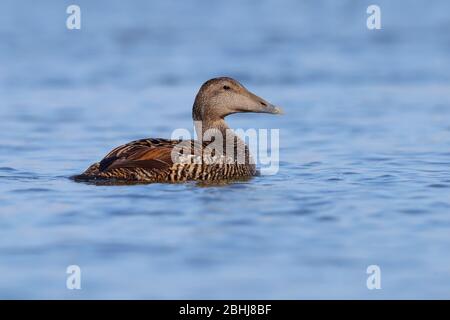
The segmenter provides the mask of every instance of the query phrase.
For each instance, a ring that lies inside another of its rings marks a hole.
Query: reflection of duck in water
[[[145,139],[134,141],[116,148],[106,155],[103,160],[90,166],[83,174],[75,176],[74,180],[90,181],[107,180],[111,179],[134,182],[174,182],[191,180],[210,181],[241,178],[253,176],[256,172],[254,163],[244,142],[230,131],[224,120],[225,116],[240,112],[249,112],[279,114],[281,110],[259,97],[250,92],[234,79],[223,77],[212,79],[204,83],[197,94],[193,107],[193,117],[198,135],[202,134],[204,140],[208,140],[207,136],[215,138],[203,143],[192,140],[171,140],[156,138]],[[224,138],[216,139],[217,135]]]

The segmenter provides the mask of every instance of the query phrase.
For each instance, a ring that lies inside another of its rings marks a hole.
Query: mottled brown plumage
[[[157,138],[144,139],[130,142],[114,149],[99,162],[92,165],[82,174],[73,178],[78,181],[106,181],[110,180],[132,182],[178,182],[191,180],[210,181],[245,178],[255,175],[256,169],[248,149],[243,141],[229,131],[224,119],[227,115],[240,112],[282,113],[279,109],[245,89],[240,83],[233,79],[224,77],[209,80],[202,85],[196,97],[193,107],[193,118],[198,136],[206,137],[202,142],[191,140],[172,140]],[[209,137],[220,133],[223,137],[223,142]]]

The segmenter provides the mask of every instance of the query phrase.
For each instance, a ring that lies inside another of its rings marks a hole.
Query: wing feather
[[[109,153],[100,163],[99,168],[100,171],[106,171],[118,168],[131,168],[160,169],[168,168],[173,164],[172,157],[172,153],[173,147],[180,141],[176,140],[156,139],[152,139],[148,140],[140,140],[129,143],[116,148]]]

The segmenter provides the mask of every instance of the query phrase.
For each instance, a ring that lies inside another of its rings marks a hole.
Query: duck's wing
[[[99,171],[103,172],[119,168],[134,168],[157,169],[161,170],[173,166],[172,153],[174,147],[182,141],[180,140],[156,139],[142,139],[117,147],[108,154],[105,157],[99,164]]]

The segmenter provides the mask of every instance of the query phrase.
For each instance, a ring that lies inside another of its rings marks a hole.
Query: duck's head
[[[241,112],[267,113],[272,114],[281,114],[282,110],[247,90],[244,86],[234,79],[227,77],[222,77],[209,80],[202,85],[196,97],[193,108],[193,120],[217,120],[222,119],[228,115]]]

